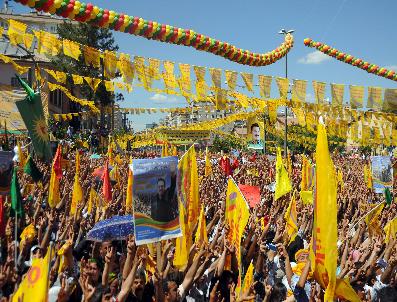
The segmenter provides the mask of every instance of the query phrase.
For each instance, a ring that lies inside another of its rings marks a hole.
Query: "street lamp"
[[[285,106],[285,112],[284,110],[285,118],[285,122],[284,141],[284,156],[286,159],[287,155],[287,132],[288,128],[287,123],[287,106]],[[285,78],[289,79],[288,78],[288,53],[286,53],[285,58]],[[284,35],[291,34],[295,31],[293,29],[286,31],[285,29],[281,29],[278,33]]]

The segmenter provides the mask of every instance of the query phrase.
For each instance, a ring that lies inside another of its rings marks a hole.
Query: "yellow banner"
[[[74,58],[75,60],[79,60],[79,56],[81,55],[80,45],[75,42],[68,40],[64,39],[63,42],[63,53],[67,56]]]
[[[104,73],[105,77],[109,78],[113,78],[115,77],[115,73],[117,69],[117,57],[115,52],[109,51],[106,50],[104,54]]]
[[[249,73],[241,72],[241,76],[245,84],[248,91],[253,92],[253,74]]]
[[[23,38],[27,28],[27,25],[23,23],[10,19],[9,18],[8,23],[9,23],[8,34],[10,41],[11,44],[15,46],[18,44],[22,44],[25,40]]]
[[[353,109],[363,108],[364,92],[364,88],[365,87],[361,86],[350,85],[350,107]]]
[[[260,75],[258,76],[259,86],[259,91],[262,98],[270,98],[271,86],[272,80],[272,76]]]
[[[397,89],[386,88],[384,92],[384,100],[382,108],[385,111],[391,111],[396,112],[397,110]]]
[[[83,48],[83,52],[85,61],[85,64],[88,66],[92,65],[93,67],[98,68],[100,67],[100,52],[96,49],[88,46],[84,46]]]
[[[217,88],[220,88],[221,86],[221,69],[215,68],[210,68],[209,70],[211,77],[213,85]]]
[[[119,57],[118,64],[118,69],[119,69],[122,76],[124,82],[126,83],[130,83],[133,81],[134,75],[134,68],[129,55],[127,54],[121,53]]]
[[[230,90],[235,90],[237,81],[237,72],[228,70],[225,70],[225,76],[227,83],[228,86]]]
[[[341,107],[343,106],[344,90],[344,84],[336,84],[332,83],[331,86],[332,104],[332,106]]]
[[[314,94],[316,103],[319,104],[323,104],[325,101],[325,95],[326,83],[324,82],[314,81],[312,82],[313,86]]]
[[[378,111],[381,110],[382,110],[382,95],[383,89],[380,87],[368,87],[368,95],[367,106],[365,107],[370,108]]]
[[[287,99],[288,95],[289,85],[289,81],[287,78],[277,77],[276,80],[277,85],[279,90],[279,94],[281,99]]]
[[[149,67],[149,76],[153,79],[158,80],[161,78],[160,69],[161,61],[157,59],[152,58],[148,58]]]
[[[296,100],[298,100],[304,102],[306,101],[306,95],[307,81],[305,80],[293,80],[292,98]]]

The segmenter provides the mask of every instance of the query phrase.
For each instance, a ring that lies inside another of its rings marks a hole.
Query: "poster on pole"
[[[140,245],[178,237],[182,235],[179,222],[179,212],[177,198],[177,173],[178,157],[160,157],[162,158],[144,159],[135,159],[130,166],[133,173],[133,201],[134,219],[136,244]]]
[[[259,119],[255,118],[249,118],[247,121],[247,148],[260,151],[263,150],[264,143],[262,138],[263,138],[264,129],[263,128],[264,123],[257,120]]]
[[[393,169],[390,156],[371,156],[371,165],[373,184],[373,188],[375,193],[384,193],[385,188],[388,187],[392,192],[393,180]]]
[[[0,151],[0,195],[7,195],[10,193],[10,189],[11,181],[13,170],[13,159],[14,153],[11,151]]]

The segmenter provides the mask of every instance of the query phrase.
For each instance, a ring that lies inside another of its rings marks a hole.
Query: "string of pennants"
[[[124,83],[106,80],[102,82],[107,90],[113,92],[116,88],[130,92],[134,89],[132,85],[135,78],[137,82],[134,86],[143,88],[150,92],[170,94],[182,96],[189,100],[199,101],[208,100],[209,91],[216,92],[213,100],[219,107],[228,102],[226,98],[234,92],[237,86],[238,72],[227,70],[223,71],[217,68],[208,68],[200,66],[192,66],[196,77],[195,88],[195,93],[192,93],[191,68],[190,64],[179,64],[179,77],[175,73],[175,63],[173,62],[135,56],[132,63],[128,54],[109,52],[104,52],[67,40],[60,40],[54,35],[43,31],[39,33],[30,34],[26,33],[26,24],[13,20],[9,20],[9,26],[8,33],[12,44],[24,43],[26,47],[30,46],[35,36],[38,41],[38,53],[57,55],[62,49],[64,54],[78,60],[81,54],[84,56],[84,63],[100,68],[100,57],[103,59],[105,77],[112,79],[118,70],[121,74]],[[393,110],[397,101],[397,89],[384,89],[380,87],[368,87],[367,101],[364,107],[365,90],[363,86],[350,85],[350,107],[354,109],[366,108],[378,111],[383,110]],[[258,75],[257,85],[254,81],[254,74],[241,72],[240,74],[247,90],[255,94],[254,87],[259,87],[259,94],[261,98],[270,98],[272,81],[273,77],[266,75]],[[346,106],[344,98],[345,84],[331,84],[332,106]],[[292,93],[292,98],[306,102],[307,80],[293,80]],[[87,84],[95,91],[102,81],[98,78],[84,77],[80,75],[70,74],[75,85]],[[314,98],[316,103],[325,103],[326,83],[318,81],[313,81]],[[288,79],[276,76],[276,83],[279,90],[280,98],[287,98],[290,84]],[[60,83],[66,83],[67,76],[64,72],[46,69],[49,74]],[[163,80],[165,88],[161,89],[153,87],[154,80]],[[213,87],[207,84],[205,79],[207,68],[210,72]],[[222,73],[226,79],[227,89],[222,88]],[[0,59],[10,60],[3,55]],[[159,71],[163,64],[163,72]],[[26,34],[30,38],[25,38]]]

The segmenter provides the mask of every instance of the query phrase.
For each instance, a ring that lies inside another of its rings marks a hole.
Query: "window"
[[[54,90],[56,91],[50,91],[50,103],[60,108],[62,108],[63,96],[63,92],[59,90]]]

